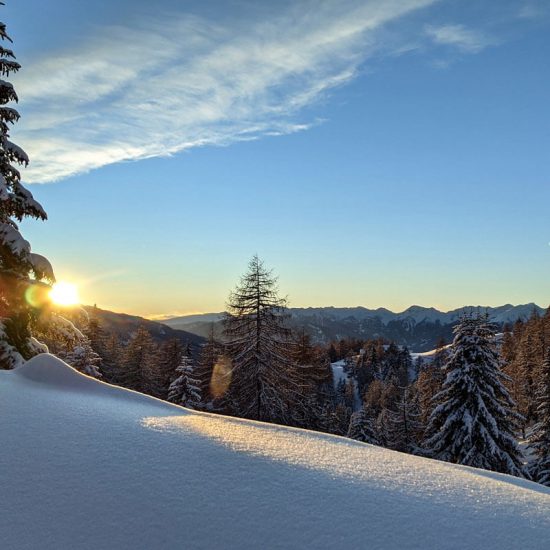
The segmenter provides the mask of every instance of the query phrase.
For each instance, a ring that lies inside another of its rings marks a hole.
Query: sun
[[[54,284],[52,289],[50,292],[50,299],[56,304],[62,306],[72,306],[78,304],[79,302],[78,290],[76,285],[68,282],[61,281]]]

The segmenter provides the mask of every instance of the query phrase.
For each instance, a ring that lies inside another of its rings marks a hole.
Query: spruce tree
[[[43,220],[47,218],[45,211],[32,195],[21,183],[21,175],[16,166],[26,166],[29,162],[27,154],[18,146],[9,140],[11,126],[21,118],[16,108],[6,106],[11,102],[18,102],[18,97],[12,84],[4,80],[0,80],[0,368],[11,369],[43,350],[31,336],[30,325],[37,312],[37,308],[44,305],[44,290],[47,285],[54,282],[53,271],[48,261],[43,257],[32,253],[29,243],[21,236],[18,225],[26,217]],[[21,69],[12,50],[0,45],[0,76],[7,77]],[[12,41],[7,33],[5,24],[0,22],[0,38],[3,44]],[[34,285],[35,291],[31,290]]]
[[[104,354],[102,357],[102,363],[101,367],[102,379],[106,382],[113,384],[119,384],[119,378],[121,370],[122,347],[119,339],[114,333],[105,338],[104,345]]]
[[[196,408],[200,405],[201,401],[199,382],[194,375],[194,363],[190,355],[183,353],[180,363],[175,372],[176,376],[170,385],[168,393],[168,401],[180,405],[191,408]]]
[[[542,367],[541,372],[540,379],[536,394],[537,408],[539,419],[533,430],[530,446],[535,458],[531,471],[533,480],[550,487],[550,348],[548,348],[547,355]]]
[[[209,410],[213,410],[213,396],[210,388],[213,374],[220,357],[223,353],[223,349],[220,343],[215,338],[214,324],[212,324],[209,333],[206,343],[201,348],[198,361],[194,373],[195,378],[198,382],[201,399],[200,407]]]
[[[232,363],[232,376],[230,391],[235,415],[247,418],[285,424],[292,424],[307,416],[307,402],[303,398],[303,384],[297,369],[292,360],[290,351],[293,345],[290,330],[286,327],[285,300],[278,297],[277,280],[265,267],[258,257],[254,256],[250,262],[248,272],[243,276],[239,285],[230,296],[227,308],[228,312],[224,321],[224,333],[226,341],[226,352]]]
[[[68,364],[77,370],[89,376],[96,378],[101,378],[100,366],[102,361],[100,356],[92,348],[90,340],[86,337],[83,341],[78,344],[71,352],[62,357]]]
[[[144,369],[148,368],[148,363],[157,352],[157,348],[149,332],[141,325],[137,330],[124,350],[122,355],[121,364],[117,378],[117,384],[126,388],[142,392],[145,389],[144,384]]]
[[[151,361],[148,361],[144,366],[144,384],[146,393],[155,397],[162,399],[167,399],[170,384],[176,369],[180,364],[183,353],[183,347],[181,342],[176,338],[173,338],[161,344],[159,348],[158,353],[153,356]]]
[[[353,413],[351,416],[347,437],[370,444],[376,445],[380,445],[380,440],[379,440],[376,428],[376,415],[372,408],[368,407],[363,407],[358,411]]]
[[[416,383],[420,416],[419,419],[423,426],[426,427],[434,407],[434,398],[441,390],[445,377],[443,368],[447,355],[446,349],[442,352],[438,350],[432,362],[424,364],[421,366]],[[445,359],[443,361],[441,356],[444,352]]]
[[[301,417],[295,416],[292,425],[308,429],[318,429],[322,424],[320,417],[322,408],[331,401],[333,390],[332,370],[324,354],[312,344],[311,337],[305,330],[302,329],[293,334],[293,345],[290,349],[291,357],[295,370],[298,383],[301,387],[301,402],[303,406],[295,411],[302,413]],[[331,392],[327,392],[327,384],[330,384]]]
[[[400,397],[396,404],[394,410],[389,410],[387,428],[389,433],[386,437],[389,441],[389,445],[392,449],[409,453],[414,453],[418,451],[420,447],[420,442],[422,435],[422,425],[420,421],[420,413],[418,401],[418,396],[412,387],[407,387],[402,389]]]
[[[429,456],[451,462],[519,476],[525,475],[522,457],[514,435],[520,417],[513,410],[514,404],[503,383],[506,377],[500,369],[500,361],[494,341],[494,328],[488,323],[487,316],[469,316],[465,315],[455,329],[455,336],[445,369],[448,374],[441,392],[433,398],[438,403],[431,415],[427,432],[429,436],[425,444]]]

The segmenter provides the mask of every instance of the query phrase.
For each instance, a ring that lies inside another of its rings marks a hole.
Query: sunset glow
[[[66,307],[75,305],[79,303],[78,289],[76,285],[68,282],[61,281],[56,283],[55,283],[50,293],[50,299],[57,305]]]

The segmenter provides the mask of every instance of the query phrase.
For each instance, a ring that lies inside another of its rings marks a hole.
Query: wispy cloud
[[[547,1],[545,0],[542,2],[539,0],[529,0],[521,5],[518,12],[518,17],[521,19],[532,20],[536,20],[544,18],[549,15],[550,11],[550,7]]]
[[[467,53],[478,53],[489,45],[494,44],[494,39],[482,32],[466,28],[463,24],[448,24],[437,26],[429,25],[425,27],[426,35],[436,44],[455,47],[461,51]]]
[[[28,182],[53,181],[113,163],[171,154],[197,146],[219,145],[271,135],[287,134],[307,129],[313,121],[300,119],[302,110],[356,77],[362,63],[380,47],[377,37],[386,24],[431,4],[436,0],[409,0],[317,2],[303,0],[276,14],[221,23],[194,16],[177,14],[120,27],[107,28],[81,45],[25,66],[15,82],[22,101],[24,118],[17,129],[16,139],[31,154],[32,166],[24,173]],[[464,30],[457,44],[475,49],[473,37]],[[450,41],[450,34],[434,29],[434,39]]]

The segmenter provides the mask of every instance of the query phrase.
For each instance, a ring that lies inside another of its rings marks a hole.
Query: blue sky
[[[59,278],[79,282],[84,302],[146,316],[220,310],[251,255],[257,252],[280,276],[280,288],[294,306],[323,305],[385,307],[399,311],[415,303],[448,309],[468,304],[549,303],[550,242],[548,153],[550,144],[550,7],[547,2],[517,0],[476,2],[415,0],[312,2],[209,2],[97,0],[91,11],[70,0],[12,0],[2,11],[23,69],[14,79],[23,117],[12,136],[32,158],[24,177],[51,217],[47,223],[24,223],[25,237],[51,260]]]

